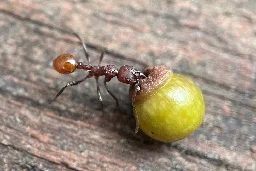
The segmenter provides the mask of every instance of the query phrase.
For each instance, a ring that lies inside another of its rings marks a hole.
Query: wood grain
[[[140,1],[66,0],[59,1],[41,0],[1,0],[0,5],[0,61],[0,170],[116,170],[184,170],[188,171],[231,170],[256,170],[256,38],[255,34],[256,26],[255,2],[251,0],[246,1],[240,0],[223,1],[187,0]],[[102,64],[114,64],[118,66],[126,64],[136,66],[139,70],[151,65],[165,64],[175,71],[191,77],[202,88],[206,102],[206,116],[203,124],[194,134],[183,140],[172,144],[159,143],[148,138],[141,132],[134,134],[135,123],[132,113],[131,104],[128,99],[128,86],[113,80],[108,87],[116,94],[120,102],[120,109],[116,111],[114,102],[102,87],[104,110],[100,110],[100,104],[97,99],[95,81],[92,79],[81,85],[67,89],[54,103],[48,104],[60,88],[70,81],[85,77],[85,72],[78,72],[66,77],[57,73],[52,69],[52,60],[58,55],[65,52],[71,52],[76,53],[81,61],[86,61],[79,50],[78,40],[70,33],[75,30],[85,38],[93,63],[97,64],[101,50],[106,50],[106,55]]]

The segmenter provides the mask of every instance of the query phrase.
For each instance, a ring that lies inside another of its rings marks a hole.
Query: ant
[[[53,62],[53,66],[55,70],[62,74],[68,74],[73,72],[77,69],[82,69],[89,72],[88,73],[84,78],[83,78],[79,80],[70,82],[65,85],[57,94],[53,100],[54,101],[60,96],[67,87],[77,85],[83,82],[89,78],[94,77],[96,81],[97,87],[97,92],[98,98],[101,103],[102,108],[103,107],[102,98],[98,81],[99,76],[105,76],[104,83],[104,85],[107,91],[112,97],[115,100],[117,108],[119,105],[118,100],[115,95],[111,92],[107,86],[107,82],[109,82],[112,78],[117,77],[118,81],[122,82],[123,83],[128,84],[133,87],[135,87],[135,92],[133,93],[136,93],[140,91],[140,82],[141,80],[146,78],[147,76],[142,72],[137,70],[132,66],[124,65],[119,68],[119,69],[114,65],[108,65],[102,66],[100,65],[103,59],[105,52],[102,52],[100,56],[99,64],[96,66],[90,65],[90,58],[85,44],[83,40],[79,34],[75,33],[73,33],[79,40],[83,48],[83,51],[88,63],[89,64],[83,64],[82,62],[78,62],[74,56],[70,54],[62,54],[57,57]]]
[[[173,142],[181,139],[192,133],[203,121],[205,106],[203,95],[199,87],[190,79],[183,75],[174,73],[164,65],[151,67],[142,72],[137,70],[132,66],[124,65],[118,69],[115,65],[100,66],[104,56],[104,52],[101,53],[99,63],[97,66],[90,65],[89,55],[87,51],[86,46],[83,40],[79,35],[75,33],[82,45],[84,54],[87,60],[88,64],[83,64],[82,62],[78,62],[74,56],[70,54],[63,54],[58,56],[53,62],[54,69],[60,73],[65,74],[73,73],[77,69],[83,69],[89,73],[83,78],[79,80],[70,82],[63,87],[54,98],[54,100],[68,87],[77,85],[83,82],[89,78],[94,77],[97,84],[97,93],[102,109],[103,106],[98,79],[101,75],[105,77],[104,84],[107,91],[115,101],[117,107],[119,106],[117,97],[108,89],[107,84],[112,78],[117,77],[118,81],[130,85],[130,95],[132,99],[133,111],[136,122],[135,133],[137,133],[141,125],[142,131],[154,139],[164,142]],[[140,118],[142,121],[140,126],[139,122]]]

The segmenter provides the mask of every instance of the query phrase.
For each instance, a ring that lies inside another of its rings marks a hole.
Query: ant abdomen
[[[77,62],[76,58],[72,55],[70,54],[61,54],[63,55],[59,55],[53,62],[53,66],[55,70],[62,74],[68,74],[74,72],[76,68]]]

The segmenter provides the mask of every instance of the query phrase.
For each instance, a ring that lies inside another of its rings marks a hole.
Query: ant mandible
[[[57,94],[53,100],[54,101],[60,96],[67,87],[77,85],[83,82],[89,78],[94,77],[96,81],[97,87],[97,93],[100,103],[101,101],[101,106],[103,106],[101,93],[98,81],[99,76],[105,76],[104,83],[104,85],[107,91],[112,97],[115,101],[116,102],[116,106],[119,106],[118,100],[115,95],[111,92],[107,86],[107,82],[109,82],[113,77],[117,77],[118,81],[135,87],[135,91],[137,92],[140,90],[139,83],[140,80],[146,78],[146,75],[142,72],[137,70],[132,66],[124,65],[117,69],[115,65],[108,65],[102,66],[100,65],[102,61],[104,56],[104,52],[101,53],[99,63],[97,66],[90,65],[90,58],[85,44],[81,36],[76,33],[73,34],[80,40],[81,46],[82,44],[84,54],[87,60],[88,64],[83,64],[82,62],[78,62],[74,56],[70,54],[62,54],[57,57],[53,62],[53,66],[55,70],[62,74],[69,74],[73,72],[77,69],[82,69],[89,72],[88,73],[84,78],[83,78],[79,80],[70,82],[63,87]]]

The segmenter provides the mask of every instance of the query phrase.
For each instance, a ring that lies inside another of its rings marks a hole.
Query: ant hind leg
[[[81,44],[83,48],[84,54],[87,60],[88,64],[90,64],[90,58],[88,53],[87,50],[85,43],[83,39],[78,33],[74,32],[72,33],[79,39]]]
[[[98,65],[100,65],[103,59],[105,52],[103,52],[105,51],[101,52],[99,63]]]
[[[80,80],[76,81],[74,81],[70,82],[63,87],[57,94],[54,99],[49,103],[51,103],[57,99],[63,92],[66,88],[70,86],[74,86],[79,84],[87,79],[91,77],[91,75],[87,75],[87,76]]]

